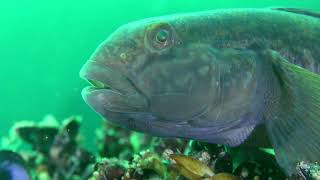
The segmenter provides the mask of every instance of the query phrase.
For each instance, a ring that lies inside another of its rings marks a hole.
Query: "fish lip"
[[[121,91],[114,87],[112,87],[111,82],[107,82],[104,76],[108,76],[108,71],[103,69],[106,68],[111,69],[111,67],[107,67],[107,66],[97,61],[91,59],[87,61],[82,67],[79,74],[80,78],[81,78],[88,82],[89,86],[85,87],[84,90],[88,90],[93,91],[91,90],[107,89],[111,89],[114,91],[120,92]],[[95,72],[96,69],[99,72]],[[122,74],[119,74],[119,76],[122,76]]]
[[[83,88],[81,92],[81,95],[83,99],[87,104],[91,106],[90,99],[89,101],[90,97],[90,93],[91,95],[94,91],[98,91],[103,89],[96,88],[93,86],[87,86]]]
[[[86,92],[90,92],[94,91],[107,89],[111,89],[111,87],[106,84],[99,81],[100,80],[91,79],[87,79],[83,77],[82,79],[84,79],[89,85],[84,87],[82,90],[82,94]]]
[[[81,93],[83,98],[87,104],[91,105],[96,102],[101,104],[105,103],[94,98],[100,98],[95,96],[100,93],[104,94],[103,93],[107,90],[117,93],[126,98],[136,97],[135,101],[139,102],[148,101],[146,97],[138,90],[140,90],[130,79],[130,78],[116,68],[109,66],[105,63],[93,60],[88,60],[85,64],[80,71],[80,77],[90,83],[91,85],[84,88]]]
[[[90,87],[86,87],[82,90],[81,94],[85,102],[97,112],[100,114],[104,114],[107,111],[114,113],[132,113],[143,112],[147,107],[147,103],[144,98],[139,98],[139,96],[129,96],[123,95],[118,92],[107,89],[98,89],[88,86]]]
[[[82,92],[82,96],[84,97],[84,93],[90,92],[94,91],[103,90],[103,88],[97,88],[94,86],[87,86],[83,88],[81,94]]]
[[[92,78],[94,77],[89,73],[90,71],[88,67],[89,65],[88,61],[89,62],[96,62],[93,60],[88,60],[82,67],[79,74],[80,78],[84,80],[91,85],[86,87],[85,86],[84,90],[92,90],[103,89],[107,87],[109,90],[110,88],[107,84],[102,82],[96,78]]]

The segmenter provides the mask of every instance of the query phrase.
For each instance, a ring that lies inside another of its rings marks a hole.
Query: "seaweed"
[[[92,173],[92,167],[95,162],[95,157],[89,152],[79,146],[77,140],[80,124],[80,117],[72,117],[65,119],[61,125],[52,116],[48,116],[42,121],[38,123],[33,122],[25,123],[17,123],[20,125],[15,125],[14,129],[16,133],[16,138],[19,138],[32,147],[30,149],[16,147],[15,151],[21,154],[21,155],[26,161],[32,175],[32,179],[51,179],[55,180],[66,179],[87,179]]]
[[[298,175],[292,177],[286,177],[277,164],[273,154],[264,149],[244,147],[230,148],[222,145],[205,143],[197,141],[172,138],[161,138],[148,135],[123,129],[113,124],[103,121],[103,126],[96,130],[96,134],[95,141],[97,149],[94,153],[90,152],[83,147],[79,137],[81,136],[81,118],[77,116],[70,117],[60,123],[51,116],[47,116],[43,121],[37,123],[34,121],[24,121],[18,122],[14,125],[9,138],[3,138],[1,150],[5,147],[18,153],[24,159],[33,179],[40,180],[83,180],[81,179],[100,180],[162,179],[171,180],[199,179],[216,180],[257,179],[315,179],[319,177],[320,168],[318,164],[310,164],[306,162],[300,162],[297,166]],[[11,134],[15,131],[15,137]]]

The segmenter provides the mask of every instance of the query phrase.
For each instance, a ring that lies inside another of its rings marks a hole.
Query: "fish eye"
[[[145,39],[146,43],[151,50],[155,51],[164,50],[172,46],[174,43],[175,38],[173,29],[169,24],[165,23],[156,23],[158,24],[153,24],[148,27]]]
[[[169,31],[165,29],[161,29],[156,33],[155,37],[155,41],[156,39],[157,43],[162,44],[166,43],[168,41],[169,37]]]

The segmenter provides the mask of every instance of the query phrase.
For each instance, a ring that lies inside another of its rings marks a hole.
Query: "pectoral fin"
[[[273,72],[278,82],[278,91],[273,91],[273,93],[278,92],[278,97],[272,101],[266,113],[266,127],[276,153],[276,158],[281,167],[289,174],[295,173],[295,169],[297,164],[302,161],[313,162],[320,162],[320,76],[307,70],[288,62],[278,54],[270,51],[272,59],[272,66]]]

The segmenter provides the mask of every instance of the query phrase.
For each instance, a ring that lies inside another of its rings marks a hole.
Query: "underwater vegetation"
[[[32,179],[69,179],[74,176],[84,179],[87,179],[91,173],[90,164],[95,162],[95,157],[85,149],[79,146],[77,138],[79,136],[78,132],[80,124],[79,118],[75,117],[68,118],[61,125],[50,116],[40,123],[26,122],[21,122],[16,124],[13,128],[12,137],[2,139],[2,148],[10,149],[16,151],[25,159],[27,169],[31,171]]]
[[[43,121],[37,123],[30,121],[17,122],[10,131],[10,135],[1,140],[1,149],[8,149],[0,151],[0,175],[10,180],[15,180],[14,176],[10,176],[10,172],[17,172],[17,169],[8,169],[6,163],[18,164],[25,173],[30,175],[30,179],[39,180],[107,180],[154,179],[182,180],[186,179],[195,180],[205,179],[210,180],[265,179],[308,179],[319,176],[319,166],[302,162],[296,167],[300,170],[299,176],[286,177],[277,164],[273,154],[262,150],[242,147],[231,148],[221,145],[170,138],[159,138],[123,129],[113,124],[104,122],[100,129],[97,129],[95,137],[89,138],[97,143],[97,152],[89,152],[82,144],[82,134],[80,134],[81,118],[76,116],[68,118],[60,123],[51,116],[47,116]],[[24,180],[28,178],[18,178]]]

